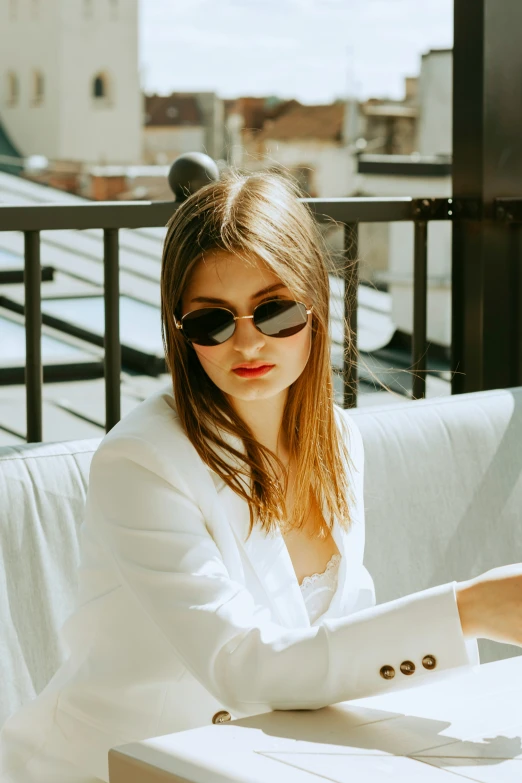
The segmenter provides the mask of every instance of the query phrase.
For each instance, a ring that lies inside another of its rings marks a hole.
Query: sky
[[[452,47],[453,38],[452,23],[453,0],[140,0],[140,63],[142,87],[149,93],[168,94],[173,91],[215,91],[222,97],[273,95],[283,98],[296,98],[306,104],[325,103],[347,96],[403,98],[404,76],[419,74],[421,54],[432,48]]]

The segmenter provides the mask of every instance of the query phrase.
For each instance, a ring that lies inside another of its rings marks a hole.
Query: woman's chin
[[[276,397],[286,390],[282,389],[277,385],[260,383],[262,379],[256,380],[249,379],[246,383],[236,383],[231,385],[227,385],[227,388],[223,390],[228,397],[233,398],[247,402],[248,401],[265,400]]]

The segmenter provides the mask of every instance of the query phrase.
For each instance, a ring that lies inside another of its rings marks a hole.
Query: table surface
[[[522,656],[483,665],[475,672],[467,670],[437,683],[343,703],[313,711],[275,711],[249,718],[168,735],[117,747],[110,783],[126,780],[136,783],[187,781],[194,783],[223,783],[233,781],[244,783],[317,783],[321,780],[336,783],[399,781],[403,783],[458,783],[458,779],[483,783],[522,783]]]

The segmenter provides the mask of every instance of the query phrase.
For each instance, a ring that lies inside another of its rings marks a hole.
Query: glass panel
[[[161,320],[160,309],[122,295],[120,299],[120,335],[121,343],[153,355],[163,356],[164,352],[161,337]],[[104,336],[104,302],[103,297],[77,297],[42,301],[42,311],[94,334]]]
[[[5,366],[19,366],[25,363],[26,348],[25,343],[25,330],[24,325],[0,316],[0,365]],[[90,356],[84,351],[59,340],[44,334],[42,338],[42,360],[44,364],[65,360],[83,361]]]

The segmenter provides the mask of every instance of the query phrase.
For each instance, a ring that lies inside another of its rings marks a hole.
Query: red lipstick
[[[267,374],[275,365],[267,364],[263,364],[259,363],[255,363],[242,365],[233,368],[233,372],[240,377],[249,378],[256,378]]]

